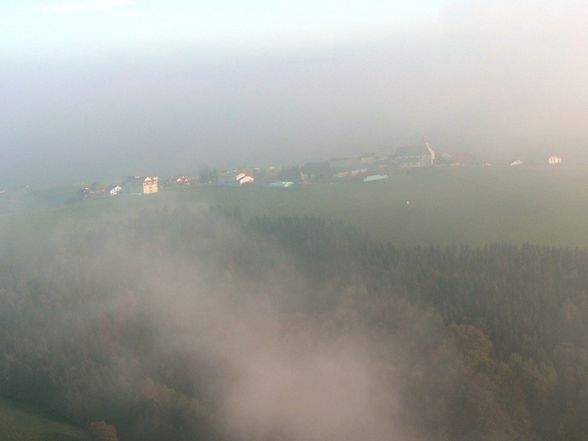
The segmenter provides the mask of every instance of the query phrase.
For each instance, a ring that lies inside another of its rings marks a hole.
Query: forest
[[[313,217],[243,218],[239,212],[205,207],[146,210],[128,220],[114,218],[75,232],[55,225],[51,231],[24,229],[4,240],[0,252],[0,398],[36,407],[85,429],[95,440],[152,441],[160,440],[293,441],[305,440],[576,441],[588,438],[588,250],[502,243],[477,246],[410,246],[378,241],[347,224]]]

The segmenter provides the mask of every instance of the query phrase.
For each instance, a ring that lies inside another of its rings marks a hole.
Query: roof
[[[417,144],[398,148],[395,155],[397,157],[401,157],[406,156],[404,157],[419,156],[430,156],[432,153],[429,148],[428,143],[424,142]]]
[[[365,178],[364,178],[363,182],[372,182],[376,181],[385,180],[389,178],[389,176],[387,175],[372,175]]]

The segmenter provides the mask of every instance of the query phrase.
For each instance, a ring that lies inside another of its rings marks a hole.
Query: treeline
[[[432,440],[574,440],[588,438],[588,251],[500,244],[477,248],[461,246],[413,248],[377,243],[348,226],[315,218],[243,219],[236,213],[231,215],[209,212],[167,211],[145,212],[134,220],[113,222],[89,233],[26,232],[21,240],[9,240],[0,250],[0,396],[30,403],[84,425],[103,420],[115,426],[121,441],[152,440],[253,439],[248,433],[230,430],[232,423],[223,408],[223,395],[240,368],[215,351],[217,334],[236,332],[227,322],[236,316],[224,312],[210,319],[216,309],[203,306],[219,299],[233,303],[247,315],[254,304],[272,305],[283,324],[274,331],[279,342],[303,341],[305,347],[354,335],[374,343],[370,357],[378,383],[378,408],[391,420],[397,438]],[[272,431],[255,439],[295,439],[289,431]]]
[[[585,250],[525,245],[494,244],[479,248],[463,246],[406,248],[387,244],[376,244],[346,228],[318,219],[285,218],[276,221],[257,219],[257,229],[270,234],[297,259],[299,268],[318,283],[339,282],[340,286],[354,286],[356,301],[364,306],[384,301],[402,299],[442,318],[445,335],[450,335],[464,363],[457,382],[444,397],[464,395],[441,405],[456,417],[431,426],[440,428],[449,422],[447,429],[430,433],[431,439],[506,439],[579,440],[588,438],[588,297],[588,254]],[[443,365],[433,365],[435,369],[424,376],[430,382],[435,375],[447,375]],[[393,320],[382,317],[383,326],[395,327]],[[431,402],[422,400],[417,407],[425,411]],[[425,394],[435,390],[425,387]],[[444,400],[440,397],[428,397],[434,400]]]
[[[443,317],[446,323],[462,323],[475,325],[485,330],[495,344],[501,359],[517,352],[524,357],[543,361],[550,357],[558,345],[586,345],[588,335],[588,254],[585,250],[527,245],[492,244],[477,249],[465,246],[405,248],[387,244],[376,244],[349,228],[317,219],[284,218],[276,221],[256,219],[256,227],[266,235],[271,234],[289,253],[297,258],[298,265],[307,277],[314,277],[316,282],[332,283],[336,279],[343,285],[355,282],[358,276],[372,295],[402,297],[418,305],[435,308]]]

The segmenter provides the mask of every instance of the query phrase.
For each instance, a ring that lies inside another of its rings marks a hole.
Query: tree
[[[90,434],[93,441],[118,441],[117,432],[115,427],[103,421],[98,422],[93,422],[89,424],[88,431]]]

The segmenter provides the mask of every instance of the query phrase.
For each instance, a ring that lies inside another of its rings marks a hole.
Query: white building
[[[147,195],[148,194],[153,194],[158,193],[158,177],[146,177],[143,182],[143,194]]]
[[[240,185],[255,183],[255,178],[245,173],[242,172],[238,174],[235,177],[236,182]]]
[[[177,185],[190,185],[191,183],[190,179],[188,177],[184,176],[179,176],[181,177],[177,177],[175,181]]]
[[[563,159],[561,157],[555,156],[550,156],[547,161],[549,166],[553,166],[560,165],[563,163]]]
[[[238,181],[240,185],[249,184],[254,183],[255,179],[251,176],[246,175],[239,179]]]

